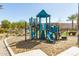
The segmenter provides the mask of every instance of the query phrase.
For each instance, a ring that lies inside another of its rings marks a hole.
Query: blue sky
[[[37,14],[43,9],[49,14],[51,15],[51,22],[60,22],[58,21],[62,22],[66,22],[68,16],[72,15],[73,14],[77,13],[78,9],[78,8],[77,4],[73,4],[73,3],[70,4],[66,3],[62,3],[64,4],[60,3],[59,4],[57,3],[58,4],[54,3],[49,4],[51,3],[43,3],[45,4],[39,3],[33,3],[19,4],[21,3],[17,4],[19,3],[15,4],[9,4],[11,3],[7,4],[9,3],[5,4],[0,4],[1,5],[3,5],[3,9],[0,10],[0,22],[5,19],[7,19],[12,22],[15,21],[26,20],[28,23],[29,18],[32,17],[36,17]]]

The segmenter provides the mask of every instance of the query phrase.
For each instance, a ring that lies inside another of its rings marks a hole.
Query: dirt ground
[[[77,37],[67,37],[67,40],[60,40],[56,41],[56,43],[55,44],[51,43],[50,43],[46,40],[43,41],[39,40],[30,40],[24,41],[26,40],[19,40],[22,38],[19,37],[15,39],[18,39],[18,41],[14,42],[10,44],[9,44],[12,49],[13,50],[15,54],[28,51],[36,49],[40,49],[48,55],[50,56],[53,55],[55,56],[56,55],[69,48],[72,46],[77,46]]]

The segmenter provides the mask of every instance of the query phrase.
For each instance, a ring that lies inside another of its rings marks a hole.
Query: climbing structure
[[[31,17],[29,20],[30,25],[31,39],[42,39],[40,40],[48,39],[50,41],[55,41],[56,37],[57,39],[57,34],[59,31],[59,27],[57,26],[53,26],[53,28],[50,24],[50,20],[51,16],[44,11],[46,10],[43,10],[37,14],[36,17],[36,18]],[[44,18],[46,19],[46,23],[43,23],[41,22],[43,17]]]

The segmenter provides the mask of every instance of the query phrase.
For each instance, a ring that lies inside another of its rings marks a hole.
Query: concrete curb
[[[14,53],[7,43],[7,39],[9,39],[9,37],[4,39],[4,43],[10,55],[11,56],[16,55]]]

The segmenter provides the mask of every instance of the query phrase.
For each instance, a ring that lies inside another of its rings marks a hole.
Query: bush
[[[7,29],[0,28],[0,33],[6,33],[7,31]]]

